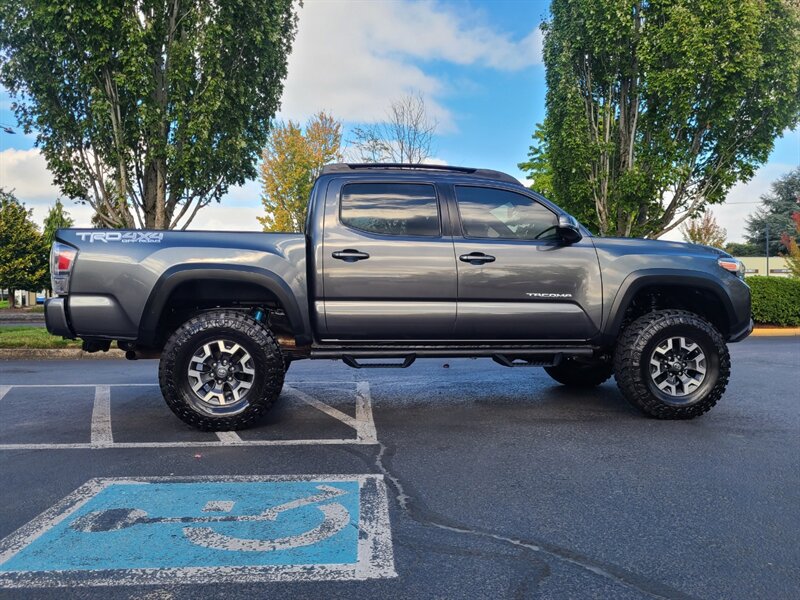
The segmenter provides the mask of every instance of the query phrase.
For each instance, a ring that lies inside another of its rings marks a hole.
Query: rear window
[[[439,209],[434,186],[426,184],[386,183],[355,183],[344,185],[341,196],[340,216],[342,223],[350,227],[375,234],[397,236],[440,237],[440,222]]]

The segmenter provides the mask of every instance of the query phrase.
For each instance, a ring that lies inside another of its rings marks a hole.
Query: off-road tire
[[[618,340],[613,359],[615,379],[622,394],[630,403],[652,417],[660,419],[690,419],[704,414],[716,404],[725,391],[730,376],[730,356],[723,336],[713,325],[698,315],[687,311],[670,309],[651,312],[635,320],[624,329]],[[700,347],[706,358],[706,370],[705,377],[699,387],[678,401],[673,397],[659,389],[651,376],[650,359],[655,346],[674,336],[686,336]]]
[[[613,371],[612,366],[609,362],[580,362],[570,358],[566,358],[557,365],[543,368],[554,380],[568,387],[581,388],[588,388],[600,385],[606,381],[611,377]]]
[[[181,325],[170,337],[163,350],[159,367],[159,381],[163,396],[168,406],[177,417],[191,426],[204,431],[221,431],[240,430],[251,426],[270,408],[281,392],[284,379],[284,358],[277,342],[267,327],[244,313],[230,310],[215,310],[201,313]],[[198,402],[192,396],[187,369],[193,352],[205,342],[223,337],[242,346],[251,356],[255,372],[251,387],[244,398],[244,409],[234,414],[221,416],[206,413],[193,406]]]

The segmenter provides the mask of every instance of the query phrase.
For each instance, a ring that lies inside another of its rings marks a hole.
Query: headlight
[[[745,265],[738,259],[731,257],[719,257],[718,262],[719,266],[732,273],[743,280],[745,271]]]

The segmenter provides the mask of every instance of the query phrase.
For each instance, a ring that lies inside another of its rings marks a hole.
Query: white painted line
[[[358,438],[362,443],[378,444],[377,434],[372,411],[372,403],[369,382],[362,381],[357,384],[356,397],[356,419],[358,423]]]
[[[388,511],[388,496],[383,476],[378,474],[328,475],[224,476],[119,478],[92,479],[69,495],[0,542],[0,564],[7,562],[43,535],[78,511],[98,494],[111,485],[134,485],[146,483],[213,482],[275,482],[290,481],[313,482],[358,482],[359,492],[357,559],[355,563],[341,564],[272,564],[249,566],[202,566],[97,570],[10,571],[0,572],[0,587],[17,588],[39,588],[144,585],[276,582],[282,581],[364,580],[374,578],[396,577]],[[323,504],[320,508],[335,506]]]
[[[235,504],[235,501],[208,501],[201,511],[206,512],[230,512]]]
[[[244,440],[240,443],[224,443],[218,440],[202,441],[168,442],[116,442],[107,446],[97,446],[90,443],[22,443],[0,444],[0,451],[27,450],[100,449],[191,448],[216,447],[282,446],[325,445],[362,445],[374,442],[364,442],[357,439],[324,439],[268,440]]]
[[[10,390],[12,386],[8,385],[0,385],[0,399],[1,401],[4,397]]]
[[[16,384],[18,383],[5,384],[1,387],[41,388],[65,388],[88,387],[96,387],[102,385],[112,387],[157,387],[160,385],[156,382],[150,383],[90,383],[68,384]],[[301,381],[286,381],[286,385],[302,385],[306,384],[313,385],[326,385],[351,386],[356,382],[352,381],[331,381],[303,380]]]
[[[336,419],[358,431],[358,424],[357,420],[342,412],[337,409],[326,404],[292,387],[285,386],[283,391],[307,404]]]
[[[113,438],[111,426],[110,401],[110,388],[106,385],[96,386],[91,426],[91,445],[95,447],[107,447],[113,445]]]
[[[236,445],[241,444],[243,440],[241,438],[236,432],[232,431],[219,431],[215,433],[222,444],[229,445]]]

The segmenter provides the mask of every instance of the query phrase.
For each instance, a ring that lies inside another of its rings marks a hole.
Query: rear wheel
[[[598,386],[608,380],[612,374],[612,367],[610,363],[604,362],[580,362],[572,358],[567,358],[555,366],[545,367],[545,371],[555,380],[560,383],[569,387],[574,387],[585,388]]]
[[[705,413],[715,405],[725,391],[730,373],[730,357],[723,336],[713,325],[696,314],[680,310],[660,310],[644,315],[626,327],[619,339],[614,356],[614,370],[617,383],[624,397],[635,406],[651,416],[662,419],[690,419]]]
[[[277,343],[270,332],[265,326],[243,313],[232,311],[218,310],[203,313],[186,322],[173,333],[163,350],[159,370],[159,382],[167,405],[181,420],[198,429],[216,431],[243,429],[251,425],[268,410],[282,390],[284,374],[284,359]]]

